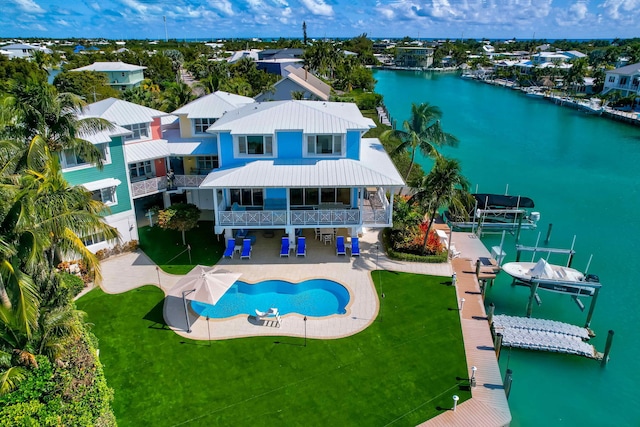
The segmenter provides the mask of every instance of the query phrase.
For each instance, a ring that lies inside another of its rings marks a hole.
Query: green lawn
[[[446,278],[383,271],[372,274],[379,290],[381,279],[385,294],[382,313],[370,327],[355,336],[334,340],[308,340],[305,348],[303,338],[281,337],[260,337],[208,342],[193,341],[177,336],[164,325],[162,315],[163,293],[151,285],[118,295],[108,295],[96,288],[77,302],[79,309],[86,311],[94,332],[100,340],[100,353],[108,383],[115,391],[114,409],[120,426],[227,425],[268,426],[281,425],[412,426],[436,415],[452,405],[452,395],[457,394],[463,401],[469,398],[466,367],[461,331],[454,289]]]
[[[207,221],[199,221],[198,227],[186,232],[186,242],[191,248],[191,262],[187,246],[183,245],[181,232],[170,230],[165,230],[159,227],[145,227],[139,228],[140,247],[164,272],[175,274],[187,274],[196,264],[211,266],[218,262],[224,251],[224,241],[218,241],[213,229],[213,222]]]

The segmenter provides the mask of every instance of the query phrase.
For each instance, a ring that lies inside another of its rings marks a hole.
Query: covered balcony
[[[292,226],[297,228],[324,227],[385,227],[391,225],[391,204],[387,198],[383,188],[370,188],[362,191],[356,207],[351,207],[341,203],[323,203],[312,206],[291,206],[287,207],[286,200],[280,201],[265,199],[262,206],[245,206],[235,203],[230,206],[225,205],[224,202],[218,205],[217,225],[226,228],[267,228]],[[283,207],[281,202],[285,202]]]

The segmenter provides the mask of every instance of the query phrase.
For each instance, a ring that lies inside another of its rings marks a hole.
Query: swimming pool
[[[280,280],[268,280],[254,284],[238,281],[223,295],[216,305],[212,305],[196,301],[191,301],[191,308],[201,316],[212,318],[226,318],[241,314],[255,315],[255,310],[266,311],[270,308],[277,308],[282,315],[289,313],[297,313],[308,316],[319,317],[346,313],[346,307],[350,300],[350,295],[347,289],[337,282],[326,279],[313,279],[298,283],[292,283]]]

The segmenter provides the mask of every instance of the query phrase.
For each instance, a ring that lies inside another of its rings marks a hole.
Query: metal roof
[[[92,143],[92,144],[96,144],[107,143],[111,142],[111,137],[127,135],[131,134],[132,132],[115,124],[111,129],[105,130],[89,133],[80,133],[79,137]]]
[[[186,114],[189,119],[198,118],[220,118],[227,112],[233,110],[250,103],[255,103],[255,100],[252,98],[221,91],[217,91],[197,99],[171,113],[177,115],[182,115]]]
[[[217,155],[217,142],[214,140],[209,139],[209,140],[186,142],[170,142],[168,144],[171,155],[184,156],[194,156]]]
[[[166,124],[175,121],[176,117],[164,112],[119,99],[113,97],[87,105],[83,110],[83,115],[99,117],[121,126],[130,125],[141,123],[151,123],[155,117],[163,117],[161,120],[162,124]]]
[[[377,139],[365,139],[362,144],[363,160],[344,159],[312,159],[268,160],[254,161],[242,166],[216,170],[210,173],[200,186],[206,188],[261,188],[324,187],[357,187],[374,186],[397,187],[404,186],[404,182],[390,159]]]
[[[227,113],[210,127],[207,132],[213,133],[229,131],[233,134],[272,134],[280,130],[301,130],[306,133],[327,134],[344,134],[348,130],[367,130],[376,126],[371,119],[363,117],[355,104],[335,102],[289,100],[287,101],[275,101],[250,104],[233,111]]]
[[[328,100],[330,95],[331,87],[311,73],[300,67],[298,68],[290,65],[284,68],[289,74],[283,79],[276,83],[276,85],[285,79],[289,79],[301,86],[322,100]]]
[[[607,69],[606,74],[614,74],[629,75],[640,74],[640,63],[633,63],[635,64],[631,64],[612,70],[608,70]]]
[[[81,184],[83,187],[89,191],[93,191],[104,188],[115,187],[121,184],[120,180],[113,178],[106,178],[104,179],[98,180]]]
[[[170,154],[168,143],[166,140],[150,140],[146,141],[132,142],[124,144],[125,154],[126,163],[140,162],[163,157],[168,157]]]
[[[94,71],[101,72],[124,71],[134,71],[143,70],[148,67],[135,65],[125,63],[118,61],[120,62],[94,62],[93,64],[78,68],[70,70],[71,71]]]

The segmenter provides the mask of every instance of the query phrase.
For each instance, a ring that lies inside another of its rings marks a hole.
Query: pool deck
[[[477,385],[472,390],[472,398],[457,406],[456,411],[448,410],[420,425],[427,426],[507,426],[511,421],[511,415],[505,395],[498,363],[495,354],[474,265],[476,258],[490,256],[481,241],[469,233],[453,233],[452,241],[462,254],[449,263],[439,264],[413,263],[390,260],[376,250],[380,237],[378,230],[368,230],[361,239],[361,257],[336,256],[334,243],[326,245],[307,234],[307,257],[279,257],[280,239],[259,236],[253,248],[251,259],[223,259],[217,265],[227,270],[241,272],[243,281],[254,282],[266,279],[280,279],[297,282],[312,278],[325,278],[337,281],[350,290],[352,301],[347,307],[347,314],[307,319],[306,327],[301,315],[293,314],[283,315],[280,327],[271,322],[257,321],[254,316],[243,315],[228,319],[202,319],[189,309],[192,333],[187,333],[184,306],[181,298],[169,297],[165,299],[164,316],[168,324],[179,335],[197,340],[224,339],[261,335],[272,336],[305,336],[312,338],[331,339],[352,335],[366,328],[377,317],[379,302],[370,273],[378,269],[450,277],[455,270],[457,277],[457,299],[466,298],[460,314],[468,369],[477,366]],[[100,287],[107,293],[121,293],[146,285],[157,285],[166,293],[182,277],[164,273],[141,251],[111,258],[102,262],[103,280]]]

